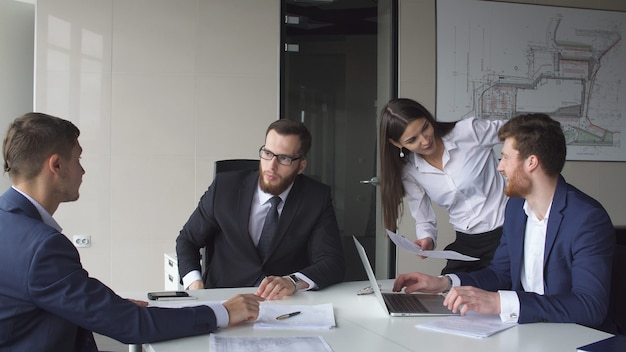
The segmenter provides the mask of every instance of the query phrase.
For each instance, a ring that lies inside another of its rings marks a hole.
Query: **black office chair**
[[[257,170],[259,166],[259,159],[227,159],[225,160],[219,160],[215,162],[215,174],[228,171],[245,170]]]
[[[626,227],[616,227],[615,230],[616,240],[616,244],[614,257],[614,261],[611,284],[611,294],[609,310],[609,314],[613,314],[613,319],[617,327],[617,334],[626,334],[626,248]]]
[[[219,160],[215,161],[214,168],[214,176],[219,173],[230,171],[245,170],[258,170],[259,166],[259,159],[226,159],[224,160]],[[202,276],[203,282],[206,278],[207,268],[207,261],[203,258],[207,258],[206,247],[202,249]]]

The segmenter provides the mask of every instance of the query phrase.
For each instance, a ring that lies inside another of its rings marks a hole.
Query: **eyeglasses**
[[[303,156],[297,157],[291,157],[286,155],[282,155],[276,154],[266,149],[265,149],[263,145],[259,150],[259,155],[261,159],[268,160],[272,160],[275,156],[279,164],[286,166],[291,166],[291,164],[295,161],[303,158]]]

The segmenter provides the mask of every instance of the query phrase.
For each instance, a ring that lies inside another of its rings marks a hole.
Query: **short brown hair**
[[[298,153],[300,157],[305,157],[309,151],[311,147],[312,142],[312,138],[310,133],[305,125],[299,121],[287,119],[279,119],[270,124],[266,132],[266,136],[271,130],[275,130],[278,134],[283,136],[294,135],[298,136],[300,140],[300,147]]]
[[[70,158],[72,150],[76,144],[80,133],[79,129],[71,122],[57,117],[41,113],[31,112],[17,118],[11,123],[4,140],[3,146],[4,170],[9,173],[11,178],[20,177],[28,180],[37,176],[41,170],[42,164],[46,158],[56,153],[65,158]]]
[[[514,147],[519,153],[520,159],[525,159],[531,155],[536,155],[546,174],[553,176],[558,176],[561,172],[565,163],[566,157],[566,144],[565,137],[559,122],[542,113],[535,113],[516,116],[503,125],[498,132],[499,139],[503,141],[507,138],[514,138]]]

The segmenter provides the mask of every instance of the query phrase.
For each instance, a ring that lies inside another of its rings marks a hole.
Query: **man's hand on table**
[[[259,312],[259,303],[265,300],[263,298],[253,294],[239,294],[224,302],[223,305],[229,313],[229,326],[235,325],[244,321],[252,321],[257,319]]]

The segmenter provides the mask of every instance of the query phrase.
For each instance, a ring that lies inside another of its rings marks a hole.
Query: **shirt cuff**
[[[447,274],[444,276],[447,276],[451,278],[452,282],[452,287],[461,286],[461,282],[459,277],[455,274]]]
[[[416,236],[417,240],[421,240],[427,238],[431,238],[433,242],[433,250],[436,249],[437,245],[437,236],[433,234],[428,233],[424,234],[426,235]]]
[[[500,290],[498,292],[500,296],[500,317],[502,322],[518,322],[519,316],[520,306],[519,299],[516,292],[512,291],[506,291]]]
[[[308,288],[299,290],[297,291],[306,291],[314,289],[317,289],[318,287],[315,282],[303,274],[299,272],[295,273],[294,273],[300,280],[304,281],[308,284]]]
[[[227,327],[229,322],[229,315],[227,309],[221,304],[216,304],[218,303],[214,304],[207,304],[207,306],[211,308],[214,312],[216,319],[217,327],[219,328],[223,327]]]
[[[202,280],[201,273],[197,270],[193,270],[188,273],[184,276],[182,280],[184,289],[188,289],[189,285],[193,282],[198,280]]]

